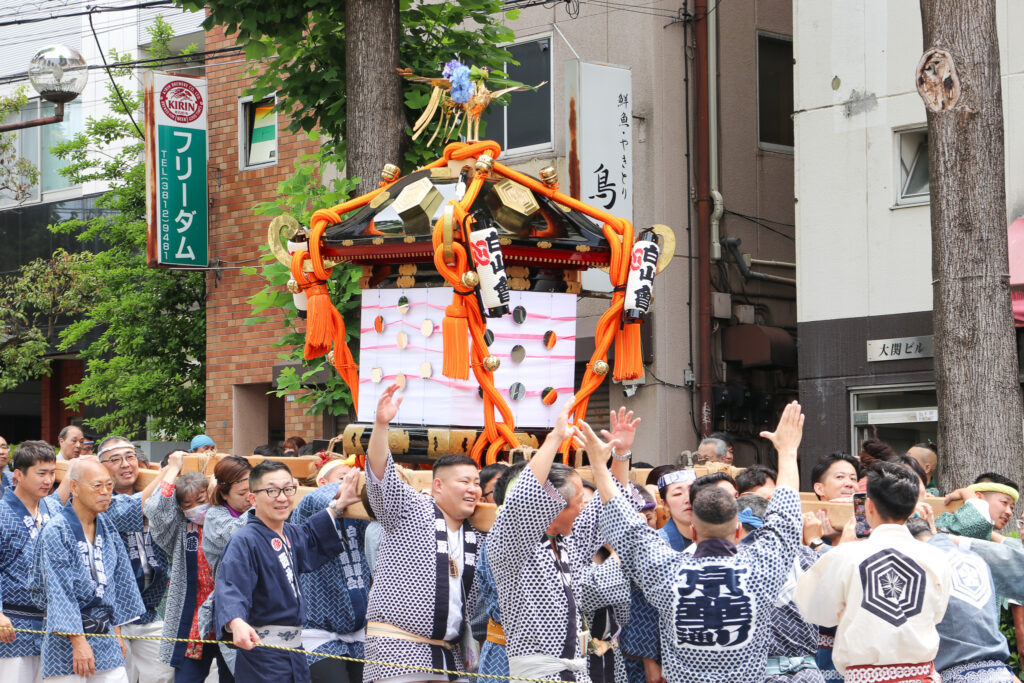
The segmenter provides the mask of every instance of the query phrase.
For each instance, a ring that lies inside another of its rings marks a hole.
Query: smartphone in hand
[[[866,493],[855,493],[853,497],[854,517],[856,525],[856,534],[857,538],[865,538],[870,535],[871,529],[866,519]]]

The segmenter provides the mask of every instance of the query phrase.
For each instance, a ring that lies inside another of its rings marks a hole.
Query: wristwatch
[[[808,545],[812,550],[816,550],[825,545],[825,541],[821,538],[817,538],[810,541]]]
[[[621,455],[617,454],[614,447],[611,452],[611,456],[614,460],[623,461],[627,461],[631,459],[631,451],[627,451],[627,452]]]

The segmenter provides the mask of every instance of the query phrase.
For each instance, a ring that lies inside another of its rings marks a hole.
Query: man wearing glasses
[[[146,610],[137,621],[123,627],[123,634],[132,636],[159,637],[163,631],[163,622],[157,610],[167,590],[169,573],[169,561],[161,547],[153,541],[148,522],[143,516],[143,505],[159,484],[159,477],[155,477],[148,487],[137,492],[139,462],[133,444],[124,437],[110,435],[100,443],[97,457],[107,470],[114,482],[115,492],[106,515],[119,533],[127,551],[133,573]],[[137,683],[143,680],[149,683],[172,683],[175,670],[158,660],[160,641],[131,639],[126,641],[126,668],[130,683]]]
[[[42,677],[56,683],[120,683],[127,680],[124,664],[124,645],[120,638],[121,626],[137,619],[145,610],[132,571],[130,561],[113,525],[105,514],[113,496],[114,483],[106,468],[93,458],[75,462],[70,471],[72,502],[40,530],[35,552],[33,573],[34,601],[37,608],[45,612],[45,631],[42,647]],[[88,636],[117,634],[118,638]],[[57,633],[88,634],[65,637]]]
[[[306,620],[304,598],[298,574],[315,570],[345,549],[336,522],[346,507],[360,501],[357,491],[359,470],[352,470],[342,479],[335,496],[325,509],[313,515],[302,526],[288,523],[298,485],[288,468],[283,462],[267,460],[255,466],[249,478],[251,509],[245,526],[235,533],[225,549],[215,578],[215,623],[218,632],[229,631],[238,651],[234,678],[239,681],[305,682],[311,679],[305,655],[257,646],[261,644],[300,648],[303,626]]]

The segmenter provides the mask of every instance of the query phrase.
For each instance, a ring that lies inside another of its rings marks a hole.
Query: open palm
[[[636,434],[636,427],[641,421],[640,417],[633,418],[633,411],[627,411],[625,407],[621,407],[618,411],[611,411],[610,416],[610,430],[602,430],[601,434],[609,442],[613,441],[618,442],[615,450],[621,453],[631,450]]]

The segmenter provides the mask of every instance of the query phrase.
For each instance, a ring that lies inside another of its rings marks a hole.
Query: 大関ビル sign
[[[144,76],[146,123],[145,131],[147,200],[147,254],[150,265],[190,266],[208,266],[207,179],[207,90],[205,79],[180,76],[159,72],[146,72]]]

